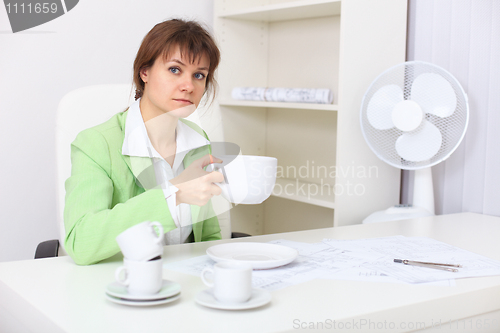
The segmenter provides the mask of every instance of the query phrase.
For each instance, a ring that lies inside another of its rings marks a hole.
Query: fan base
[[[363,220],[363,224],[379,222],[399,220],[410,219],[435,215],[425,209],[420,207],[409,205],[395,205],[385,210],[376,212],[371,214]]]

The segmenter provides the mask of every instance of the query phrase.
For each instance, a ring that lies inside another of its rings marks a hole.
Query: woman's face
[[[168,112],[170,115],[181,118],[185,118],[195,111],[204,93],[210,63],[208,57],[204,55],[198,59],[191,63],[188,55],[181,56],[179,47],[175,47],[166,60],[164,57],[158,57],[152,67],[140,71],[142,80],[145,82],[144,94],[141,100],[141,110],[146,109],[149,114],[154,117]]]

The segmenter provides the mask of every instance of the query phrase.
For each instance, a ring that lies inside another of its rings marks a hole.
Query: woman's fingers
[[[212,196],[216,196],[221,194],[222,193],[222,189],[218,186],[215,184],[213,184],[212,187]]]
[[[212,183],[220,183],[224,182],[224,177],[222,173],[218,171],[213,171],[215,172],[211,172],[206,175],[207,181],[211,182]]]
[[[224,161],[212,155],[209,156],[212,156],[212,163],[221,163]]]
[[[170,181],[174,185],[180,190],[177,193],[177,199],[178,203],[185,203],[199,205],[205,205],[211,197],[215,195],[220,195],[222,191],[215,183],[224,183],[224,175],[220,172],[207,172],[202,168],[212,163],[222,163],[222,160],[211,155],[208,154],[192,162],[181,174]]]
[[[216,163],[220,163],[224,162],[220,159],[210,154],[207,154],[194,162],[192,163],[197,163],[197,165],[199,165],[203,168],[208,165],[211,164]]]

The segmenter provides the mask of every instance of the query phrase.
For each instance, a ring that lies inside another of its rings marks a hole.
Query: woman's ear
[[[140,76],[143,82],[146,83],[148,79],[149,68],[148,68],[145,67],[140,69]]]

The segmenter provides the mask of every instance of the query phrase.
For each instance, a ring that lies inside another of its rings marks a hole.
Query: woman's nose
[[[184,77],[181,82],[180,87],[182,91],[191,92],[193,91],[194,87],[194,85],[191,78],[189,77]]]

